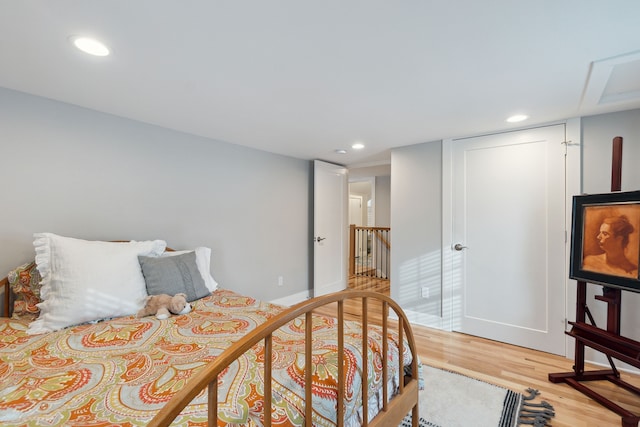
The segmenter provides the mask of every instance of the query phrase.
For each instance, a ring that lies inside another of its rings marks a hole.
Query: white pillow
[[[196,264],[207,288],[212,292],[218,287],[218,284],[212,276],[210,270],[211,249],[207,247],[198,247],[194,250],[172,251],[167,251],[162,254],[162,256],[173,256],[195,251],[196,257]]]
[[[59,236],[51,233],[36,233],[34,243],[37,267],[42,277],[40,312],[39,318],[29,324],[27,334],[37,334],[53,331],[77,324],[114,317],[136,314],[147,294],[144,279],[138,259],[138,255],[149,256],[158,256],[166,249],[166,242],[160,240],[137,242],[117,242],[89,241]]]

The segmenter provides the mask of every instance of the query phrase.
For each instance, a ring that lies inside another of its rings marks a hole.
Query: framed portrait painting
[[[570,278],[587,282],[620,288],[640,293],[640,281],[638,267],[640,260],[640,191],[582,195],[574,196],[573,205],[570,270]]]

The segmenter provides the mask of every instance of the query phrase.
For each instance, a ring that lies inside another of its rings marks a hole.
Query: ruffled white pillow
[[[53,331],[77,324],[108,318],[135,314],[147,295],[144,279],[137,256],[158,256],[163,253],[167,243],[161,240],[123,243],[84,240],[60,236],[50,233],[36,233],[34,243],[37,267],[42,277],[40,312],[39,318],[30,323],[26,333],[35,334]]]

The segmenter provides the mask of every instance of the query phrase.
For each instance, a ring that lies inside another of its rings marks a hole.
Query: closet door
[[[565,354],[565,228],[565,124],[457,140],[452,143],[453,175],[452,262],[458,266],[454,271],[454,330],[499,341],[558,354]]]

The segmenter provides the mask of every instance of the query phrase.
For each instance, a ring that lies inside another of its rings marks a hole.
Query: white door
[[[458,140],[452,142],[453,170],[453,235],[452,256],[459,267],[454,286],[459,302],[452,329],[473,335],[558,354],[565,353],[564,319],[565,310],[565,124],[527,130]]]
[[[363,224],[362,218],[363,216],[362,206],[363,202],[363,197],[356,195],[349,195],[349,223],[358,226],[364,225]]]
[[[348,192],[347,171],[344,167],[316,160],[314,164],[314,258],[314,296],[317,296],[346,289],[347,285],[348,229]]]

